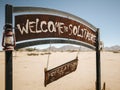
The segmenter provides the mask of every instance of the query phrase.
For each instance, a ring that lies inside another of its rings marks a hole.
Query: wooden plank
[[[78,59],[77,58],[73,60],[64,64],[54,68],[50,70],[45,70],[45,80],[44,84],[46,87],[46,85],[55,81],[58,80],[58,79],[63,77],[64,76],[69,74],[77,69],[78,61]]]

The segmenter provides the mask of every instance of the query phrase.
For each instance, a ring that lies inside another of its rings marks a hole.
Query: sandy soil
[[[58,80],[47,85],[47,87],[44,87],[44,69],[47,65],[48,55],[43,52],[33,52],[39,54],[38,56],[28,56],[27,54],[31,53],[29,52],[14,52],[13,57],[13,90],[95,90],[96,73],[96,69],[95,52],[80,52],[78,58],[79,56],[79,63],[76,71],[68,75],[63,77]],[[106,84],[106,90],[120,90],[120,53],[104,52],[102,52],[101,55],[101,72],[102,86],[105,81]],[[67,62],[74,59],[76,57],[76,53],[78,52],[54,52],[50,55],[48,69],[50,69]],[[5,67],[4,53],[0,52],[0,90],[5,90]]]

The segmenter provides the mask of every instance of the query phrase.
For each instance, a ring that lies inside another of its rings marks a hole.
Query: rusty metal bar
[[[32,41],[34,40],[30,41],[29,41],[18,43],[17,43],[15,48],[16,50],[22,48],[30,46],[36,45],[49,44],[50,42],[53,43],[58,43],[62,44],[67,43],[65,44],[69,43],[67,44],[72,44],[84,46],[89,48],[95,50],[95,47],[89,44],[78,41],[74,40],[69,39],[71,40],[67,39],[44,39],[46,40],[42,39],[44,40],[37,40],[39,39]]]
[[[99,47],[100,43],[99,45],[100,41],[100,36],[99,29],[97,29],[96,42],[96,90],[101,90],[101,68],[100,55],[100,45]]]
[[[5,51],[5,90],[12,90],[13,86],[12,88],[12,50],[10,51]],[[7,4],[5,7],[5,24],[9,24],[7,23],[12,24],[12,6]]]
[[[106,83],[104,82],[102,90],[106,90]]]

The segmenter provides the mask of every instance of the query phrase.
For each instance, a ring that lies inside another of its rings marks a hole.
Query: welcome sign
[[[15,31],[16,41],[18,42],[20,43],[16,43],[16,45],[15,49],[18,49],[23,48],[29,46],[37,45],[42,44],[46,44],[50,43],[50,40],[52,40],[52,43],[69,43],[73,44],[80,45],[96,50],[96,90],[101,90],[101,80],[100,53],[100,46],[99,44],[100,40],[100,36],[99,29],[95,27],[91,24],[84,20],[74,15],[70,14],[69,13],[53,9],[37,7],[14,7],[11,5],[6,4],[5,9],[5,24],[9,24],[8,23],[12,25],[13,20],[16,20],[14,21],[15,25]],[[70,62],[69,62],[57,67],[47,71],[45,71],[45,85],[46,85],[70,73],[76,70],[78,61],[76,59],[74,62],[74,60]],[[6,72],[5,77],[6,81],[5,86],[6,90],[12,90],[12,65],[12,51],[7,51],[5,54],[6,68]],[[24,12],[29,14],[23,14]],[[41,38],[41,40],[38,40],[38,38]],[[42,38],[47,38],[47,40],[46,40]],[[63,38],[67,38],[66,40],[64,39],[63,41]],[[35,14],[37,13],[42,13],[40,14]],[[20,42],[18,41],[23,41],[25,42]],[[30,14],[31,13],[36,13],[34,14]],[[25,41],[27,40],[29,40],[30,41]],[[59,40],[56,39],[59,38]],[[35,40],[30,40],[33,39]]]
[[[27,40],[31,39],[44,38],[65,38],[72,39],[84,42],[93,46],[95,46],[96,40],[96,32],[95,32],[90,28],[83,24],[74,20],[63,17],[53,15],[39,14],[28,14],[30,15],[26,14],[28,15],[21,15],[15,16],[15,27],[17,27],[17,30],[15,30],[16,40],[17,41]]]

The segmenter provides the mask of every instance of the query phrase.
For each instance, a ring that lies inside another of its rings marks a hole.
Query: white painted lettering
[[[56,29],[54,24],[53,21],[49,21],[48,24],[48,28],[49,32],[56,32]]]
[[[40,24],[42,32],[47,32],[49,30],[45,29],[44,30],[44,25],[48,24],[45,22],[47,21],[41,21],[41,26]]]
[[[64,23],[59,22],[58,25],[58,27],[59,35],[63,33],[63,31],[62,31]]]
[[[83,38],[83,29],[80,29],[80,24],[78,27],[78,32],[77,36]]]
[[[77,35],[78,31],[77,26],[74,26],[73,29],[73,35]]]
[[[23,26],[22,28],[19,23],[18,25],[17,23],[17,27],[21,34],[23,35],[24,31],[27,35],[28,33],[28,28],[29,20],[27,20],[25,27]]]
[[[34,27],[35,22],[34,21],[30,21],[32,22],[29,22],[29,26],[28,24],[30,32],[33,33],[37,33],[31,28],[35,28]]]
[[[68,34],[71,35],[72,35],[72,24],[70,24],[69,27],[69,29],[71,33]]]
[[[36,18],[36,33],[41,33],[42,31],[38,29],[38,28],[39,24],[38,26],[39,20],[40,19]]]

